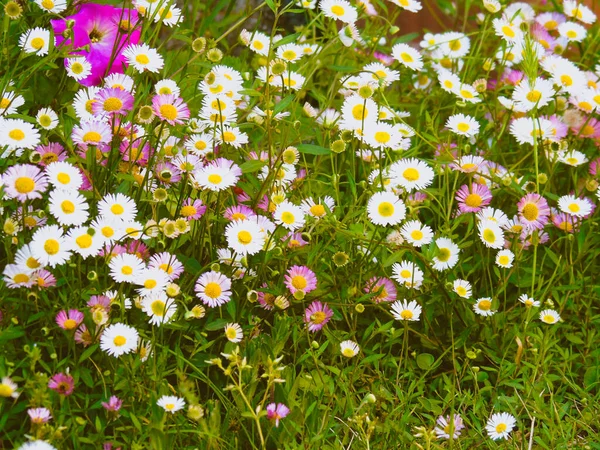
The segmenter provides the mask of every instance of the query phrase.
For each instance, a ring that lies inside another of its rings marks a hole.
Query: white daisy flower
[[[422,310],[421,306],[414,300],[409,302],[406,299],[402,301],[398,300],[391,304],[392,314],[395,319],[401,321],[418,321]]]
[[[415,264],[409,261],[404,261],[400,263],[394,263],[392,266],[393,275],[392,276],[398,283],[412,289],[419,289],[424,279],[422,270]]]
[[[89,216],[88,210],[89,206],[83,196],[76,191],[59,189],[56,189],[50,193],[49,204],[49,211],[57,220],[62,225],[81,225],[86,222]]]
[[[587,31],[582,25],[572,22],[564,22],[558,26],[558,31],[561,36],[571,42],[580,42],[587,37]]]
[[[468,281],[460,279],[458,279],[453,282],[453,291],[458,295],[463,298],[467,299],[471,297],[472,293],[472,289],[471,285]]]
[[[438,72],[438,80],[442,89],[448,92],[453,94],[458,95],[462,83],[459,77],[455,74],[445,69],[440,69]]]
[[[371,99],[364,99],[357,95],[350,95],[343,103],[341,111],[342,117],[338,127],[343,130],[362,131],[364,127],[365,129],[377,122],[378,112],[377,104]]]
[[[510,126],[510,132],[520,144],[527,143],[533,145],[536,138],[539,139],[550,139],[554,138],[553,125],[549,120],[542,118],[537,118],[535,119],[527,117],[521,117],[513,121]]]
[[[76,94],[73,102],[73,106],[75,110],[77,116],[80,120],[85,121],[89,121],[94,119],[94,116],[92,112],[92,107],[93,103],[97,101],[95,98],[101,87],[95,86],[91,86],[86,88],[80,89]]]
[[[154,295],[154,294],[163,292],[170,281],[168,274],[164,271],[158,268],[143,268],[133,280],[133,283],[142,288],[137,289],[138,294],[143,297]]]
[[[162,291],[158,291],[144,297],[141,302],[141,308],[149,317],[149,324],[160,326],[171,321],[173,318],[177,311],[177,306],[175,301],[171,299]]]
[[[421,224],[419,220],[414,220],[406,222],[403,226],[401,230],[401,234],[407,242],[416,247],[420,247],[428,244],[432,242],[433,238],[433,230],[429,226]]]
[[[47,107],[39,110],[36,116],[36,120],[39,125],[43,128],[47,130],[51,130],[57,127],[59,123],[57,115],[51,108]]]
[[[134,283],[138,278],[146,266],[141,258],[133,254],[124,253],[115,256],[110,259],[109,265],[111,278],[118,283],[123,282]]]
[[[446,123],[446,127],[451,131],[456,134],[464,136],[469,137],[475,136],[479,131],[480,125],[473,117],[459,113],[449,117]]]
[[[21,35],[19,41],[19,45],[25,53],[34,53],[39,56],[43,56],[48,54],[50,42],[50,31],[37,27],[32,29]]]
[[[369,200],[367,206],[368,217],[373,224],[382,226],[395,225],[401,222],[406,217],[406,207],[403,201],[394,194],[390,192],[376,192]]]
[[[155,84],[154,89],[157,95],[168,95],[170,94],[179,97],[180,89],[175,81],[170,79],[164,79],[159,81]]]
[[[238,323],[228,323],[224,328],[224,332],[226,337],[230,342],[234,343],[238,343],[242,341],[243,337],[243,331],[241,327]]]
[[[593,205],[591,203],[587,198],[578,198],[573,195],[566,195],[559,198],[558,203],[559,209],[563,212],[578,217],[584,217],[591,213]]]
[[[437,255],[433,259],[433,269],[440,271],[454,267],[458,261],[460,251],[459,247],[448,238],[439,238],[435,240],[438,251]]]
[[[516,424],[516,419],[511,415],[507,413],[496,413],[489,419],[486,425],[486,430],[490,438],[494,440],[504,439],[508,439],[509,435],[515,426]]]
[[[357,343],[351,340],[345,340],[340,343],[340,351],[343,356],[347,358],[351,358],[355,356],[359,353],[360,349],[360,348]]]
[[[434,172],[430,166],[421,160],[414,158],[406,158],[395,162],[391,165],[389,170],[391,181],[394,186],[400,186],[408,192],[415,190],[421,190],[428,187],[432,184],[434,176]]]
[[[15,114],[18,108],[24,104],[24,98],[20,95],[16,95],[14,92],[6,91],[0,96],[0,115],[6,115]]]
[[[226,276],[218,272],[212,271],[203,274],[199,277],[196,283],[195,289],[197,297],[210,307],[214,307],[219,306],[227,302],[231,299],[231,280]]]
[[[319,6],[325,16],[337,20],[350,24],[355,22],[358,18],[358,14],[355,8],[346,0],[321,0]]]
[[[497,249],[503,248],[504,243],[504,233],[501,227],[497,222],[488,220],[483,220],[478,225],[479,237],[486,247]]]
[[[220,144],[227,144],[231,145],[236,148],[240,148],[243,144],[244,145],[248,143],[248,138],[247,134],[241,131],[236,127],[232,127],[225,125],[222,130],[222,132],[217,134],[215,137],[216,142]]]
[[[374,148],[383,149],[387,148],[396,149],[400,144],[402,140],[402,137],[396,128],[392,125],[385,122],[376,122],[365,128],[364,135],[364,139],[367,144]]]
[[[71,57],[67,58],[66,67],[67,75],[77,81],[81,80],[88,77],[92,72],[92,65],[85,57],[81,56]]]
[[[282,226],[287,229],[294,231],[303,227],[305,222],[305,217],[304,212],[300,206],[295,205],[287,200],[285,200],[279,204],[278,204],[273,215],[275,223]]]
[[[106,218],[113,219],[118,219],[124,222],[129,222],[134,220],[137,213],[137,207],[134,200],[124,194],[118,193],[116,194],[107,194],[98,204],[98,210],[100,215]]]
[[[488,297],[482,297],[484,298],[479,298],[473,306],[474,311],[479,315],[486,317],[491,316],[497,312],[492,309],[492,299]]]
[[[49,12],[56,14],[63,12],[67,8],[67,4],[66,0],[35,0],[35,3],[43,9]]]
[[[116,323],[110,325],[103,330],[100,342],[100,348],[110,355],[116,357],[133,352],[137,349],[139,339],[139,335],[136,329],[122,323]]]
[[[568,165],[576,167],[583,164],[587,162],[588,160],[587,156],[583,153],[579,151],[575,150],[570,150],[560,154],[558,158],[558,161]]]
[[[68,245],[70,250],[80,255],[85,259],[91,256],[96,256],[99,252],[105,243],[105,240],[97,233],[90,234],[91,227],[87,226],[78,226],[80,227],[71,228],[67,234]]]
[[[184,399],[174,396],[170,396],[164,395],[158,399],[157,404],[167,412],[169,412],[173,414],[178,411],[185,407],[185,403]]]
[[[91,223],[90,227],[95,231],[97,236],[103,240],[104,244],[112,245],[114,242],[116,240],[123,235],[123,223],[120,219],[112,218],[108,218],[99,216]]]
[[[317,202],[311,197],[303,200],[301,206],[306,214],[317,219],[320,219],[326,216],[328,213],[333,212],[335,206],[335,202],[333,198],[329,196],[326,196],[321,199],[317,199]]]
[[[246,45],[253,51],[263,56],[268,56],[270,49],[270,38],[266,34],[256,31],[251,34],[246,30],[243,30],[242,33],[247,33],[247,37],[242,39],[247,42]]]
[[[157,73],[164,67],[164,61],[161,55],[154,49],[145,44],[131,44],[122,52],[128,64],[132,66],[139,72],[149,71],[152,72]]]
[[[502,268],[512,268],[514,259],[515,256],[513,252],[507,249],[498,251],[496,255],[495,260],[496,265]]]
[[[408,45],[403,43],[399,43],[392,47],[392,54],[394,58],[403,65],[415,71],[420,71],[423,67],[422,56],[419,51]]]
[[[65,190],[77,191],[83,185],[83,178],[80,171],[74,166],[72,164],[65,161],[55,161],[47,166],[45,170],[49,183],[55,187]]]
[[[512,96],[512,99],[520,110],[529,111],[535,107],[540,108],[547,105],[551,101],[554,94],[553,84],[550,81],[538,78],[532,81],[528,79],[524,79],[516,86]]]
[[[57,225],[48,225],[40,228],[34,233],[30,246],[32,254],[43,266],[48,265],[52,267],[62,264],[70,259],[71,254],[69,250],[68,242],[64,236],[61,228]]]
[[[495,18],[492,22],[496,35],[500,37],[509,43],[513,44],[517,44],[523,41],[524,37],[523,33],[519,27],[519,23],[516,21],[512,22],[505,17],[499,18]]]
[[[0,119],[0,141],[2,146],[10,153],[14,151],[17,157],[21,155],[24,149],[32,149],[40,143],[40,135],[38,130],[31,124],[20,119]],[[0,157],[7,157],[8,153],[0,154]]]
[[[422,9],[422,5],[420,1],[416,0],[390,0],[391,2],[404,9],[411,12],[416,13]]]
[[[589,8],[582,3],[582,0],[563,0],[563,11],[566,16],[577,19],[583,23],[588,24],[593,24],[596,20],[596,14]]]
[[[8,377],[4,376],[0,382],[0,397],[8,398],[8,397],[16,399],[20,395],[17,391],[18,385]]]
[[[523,304],[528,307],[539,307],[541,304],[541,302],[534,299],[526,294],[521,294],[518,299]]]
[[[265,243],[266,235],[262,229],[255,220],[236,220],[226,225],[225,234],[229,248],[239,254],[245,255],[247,254],[252,255],[261,251]]]

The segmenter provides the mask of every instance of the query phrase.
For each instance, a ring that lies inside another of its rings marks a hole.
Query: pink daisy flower
[[[48,387],[63,396],[68,396],[72,394],[74,390],[74,380],[72,376],[62,373],[58,373],[51,377],[48,384]]]
[[[579,217],[555,210],[552,210],[551,220],[556,227],[564,231],[569,233],[573,233],[576,227],[578,227],[582,220]]]
[[[375,294],[372,299],[375,303],[388,302],[394,302],[397,298],[397,291],[393,281],[387,278],[383,277],[372,277],[367,283],[364,289],[364,292],[370,294]]]
[[[316,289],[317,283],[317,279],[314,273],[308,267],[295,265],[290,268],[284,278],[286,286],[293,295],[297,291],[301,291],[306,294]]]
[[[77,330],[74,335],[74,341],[79,344],[83,345],[85,348],[93,343],[93,339],[91,334],[85,325],[86,324],[82,324]]]
[[[281,403],[276,404],[272,403],[266,406],[267,414],[267,418],[270,420],[275,422],[275,426],[278,427],[280,420],[284,418],[289,414],[290,410],[285,404]]]
[[[226,209],[224,213],[224,217],[228,220],[233,221],[242,220],[246,220],[256,216],[256,215],[252,209],[244,205],[239,205],[237,206],[232,206]]]
[[[21,164],[10,167],[2,176],[2,180],[7,198],[13,198],[21,202],[42,197],[41,193],[46,191],[48,183],[46,175],[36,166],[28,164]]]
[[[96,95],[92,104],[92,113],[99,118],[106,116],[125,115],[133,108],[134,102],[134,98],[132,94],[125,90],[117,88],[102,88]]]
[[[45,269],[40,269],[32,274],[31,276],[37,286],[41,289],[56,286],[56,279],[52,273]]]
[[[163,253],[156,254],[151,257],[148,264],[148,268],[157,268],[162,270],[166,272],[172,281],[178,279],[183,272],[184,268],[183,264],[173,255],[168,252],[161,252]]]
[[[40,407],[42,408],[29,408],[27,411],[32,423],[37,424],[47,423],[52,417],[50,411],[46,408]]]
[[[114,395],[112,396],[111,396],[108,402],[101,402],[102,407],[111,412],[116,412],[120,410],[122,406],[123,401],[116,396]]]
[[[529,229],[542,229],[548,222],[550,214],[550,209],[546,200],[541,195],[534,193],[530,193],[521,198],[517,205],[519,218],[524,226]]]
[[[181,172],[179,168],[173,164],[167,161],[159,162],[155,167],[155,172],[158,179],[162,182],[166,184],[176,183],[181,180]]]
[[[141,139],[135,139],[131,141],[127,139],[124,139],[119,146],[119,150],[122,156],[123,161],[131,161],[142,166],[146,166],[150,157],[154,152],[149,142],[145,142]]]
[[[111,142],[112,138],[111,128],[104,122],[96,120],[92,120],[90,121],[81,121],[78,126],[74,127],[71,135],[73,142],[83,149],[87,149],[90,146],[94,146],[101,150],[105,150],[109,148],[108,144]]]
[[[589,169],[589,174],[595,177],[596,177],[599,172],[600,164],[600,157],[598,157],[590,162]]]
[[[492,197],[491,192],[487,186],[476,183],[472,183],[470,187],[467,185],[463,185],[457,192],[456,199],[459,203],[459,209],[460,213],[479,212],[484,207],[490,204]]]
[[[302,233],[298,232],[290,232],[282,238],[282,241],[287,243],[288,248],[296,248],[301,247],[309,243],[302,238]]]
[[[55,319],[56,322],[62,329],[70,331],[75,329],[82,323],[84,318],[84,314],[78,310],[74,309],[71,309],[67,311],[63,310],[58,313]]]
[[[321,330],[329,321],[333,315],[333,311],[325,304],[324,304],[319,301],[313,301],[310,305],[305,311],[305,316],[304,320],[308,325],[308,331],[315,332]]]
[[[184,203],[181,209],[180,214],[184,217],[189,220],[199,220],[206,211],[206,207],[200,199],[196,199],[188,198]]]
[[[202,274],[198,279],[195,286],[196,295],[207,305],[210,307],[216,307],[221,305],[230,301],[232,292],[231,291],[231,280],[226,276],[218,272],[212,271],[207,273]]]
[[[275,295],[269,292],[259,290],[257,293],[258,297],[258,301],[261,306],[262,307],[267,310],[272,310],[276,297]],[[267,284],[263,283],[262,288],[266,289],[268,288]]]
[[[180,98],[172,94],[162,94],[153,96],[152,104],[155,114],[162,120],[167,122],[171,125],[182,124],[190,117],[190,112],[186,103]]]
[[[36,147],[35,151],[40,155],[41,159],[37,164],[45,167],[46,166],[54,162],[63,161],[67,159],[67,154],[64,148],[60,143],[51,142],[46,145],[41,145]]]

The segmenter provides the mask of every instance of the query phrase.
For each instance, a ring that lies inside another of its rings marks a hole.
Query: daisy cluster
[[[68,368],[92,358],[117,369],[107,386],[120,389],[130,373],[143,385],[151,371],[155,390],[123,399],[107,392],[97,404],[110,420],[118,420],[122,408],[157,407],[169,416],[185,408],[191,421],[201,421],[205,412],[184,372],[218,368],[220,376],[204,375],[208,386],[224,382],[259,428],[264,416],[276,427],[292,410],[284,403],[266,402],[283,395],[274,385],[285,381],[267,353],[243,351],[276,330],[277,319],[312,342],[299,344],[316,363],[330,340],[329,357],[342,368],[371,353],[369,339],[376,321],[404,328],[402,354],[407,358],[411,328],[422,338],[458,316],[464,325],[483,330],[508,317],[523,316],[543,333],[570,316],[568,304],[535,277],[539,254],[551,254],[590,230],[599,198],[600,65],[583,50],[597,16],[577,1],[563,0],[559,9],[537,12],[528,4],[482,0],[477,35],[465,32],[424,33],[414,44],[360,25],[385,13],[379,2],[335,0],[299,0],[290,14],[304,14],[320,31],[305,26],[293,34],[235,23],[218,39],[180,37],[186,48],[164,46],[158,38],[186,21],[175,2],[134,0],[133,7],[41,0],[31,3],[35,13],[24,15],[21,3],[11,0],[5,5],[6,22],[22,24],[14,37],[15,65],[29,60],[60,81],[56,98],[41,104],[26,82],[7,80],[0,95],[0,188],[3,246],[1,287],[9,300],[0,304],[0,322],[22,323],[33,308],[51,319],[43,327],[78,358],[46,370],[49,378],[34,396],[18,366],[0,364],[0,397],[17,400],[21,393],[30,395],[28,414],[39,439],[51,436],[40,430],[57,415],[47,391],[63,400],[84,387]],[[518,421],[509,413],[491,415],[485,428],[491,439],[507,439]],[[466,427],[460,415],[439,416],[433,433],[440,439],[457,439]],[[257,376],[256,385],[267,380],[264,396],[250,405],[242,374],[254,366],[272,368]],[[389,0],[394,16],[423,9],[418,0]],[[159,363],[178,376],[178,387],[155,374]],[[41,439],[23,444],[21,448],[55,448]],[[531,275],[526,284],[517,279],[521,268]],[[224,39],[235,30],[235,43]],[[259,432],[262,449],[269,441]]]

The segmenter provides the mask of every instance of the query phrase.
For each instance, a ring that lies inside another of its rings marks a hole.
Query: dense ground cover
[[[419,0],[260,2],[135,0],[132,4],[9,0],[3,4],[0,100],[1,247],[0,316],[0,447],[21,449],[328,448],[600,448],[599,243],[597,215],[600,130],[600,33],[594,12],[572,0],[535,5],[486,1],[439,2],[451,28],[441,33],[404,34],[394,23],[424,9]]]

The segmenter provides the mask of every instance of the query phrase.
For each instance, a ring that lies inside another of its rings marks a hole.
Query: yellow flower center
[[[51,117],[48,115],[41,115],[38,120],[39,120],[40,125],[43,127],[48,127],[51,125],[52,121]]]
[[[75,211],[75,207],[74,203],[68,200],[66,200],[61,203],[61,210],[66,214],[71,214]]]
[[[287,212],[283,212],[281,216],[281,221],[284,223],[289,225],[294,223],[295,221],[295,217],[293,213],[286,211]]]
[[[67,330],[71,330],[77,327],[77,323],[75,320],[71,319],[67,319],[63,324],[63,327]]]
[[[296,276],[292,277],[291,283],[293,287],[299,290],[301,290],[305,289],[308,283],[305,277],[300,275],[294,275]]]
[[[87,234],[84,234],[76,238],[76,244],[81,248],[89,248],[92,244],[92,240],[91,236]]]
[[[60,245],[58,241],[54,239],[48,239],[44,244],[44,249],[46,253],[50,255],[54,255],[58,253],[60,249]]]
[[[446,262],[450,259],[451,255],[451,253],[449,249],[447,248],[441,248],[440,250],[439,248],[439,253],[437,257],[437,259],[441,262]]]
[[[236,139],[236,137],[234,133],[229,131],[225,131],[223,134],[223,140],[226,142],[234,142]]]
[[[109,97],[109,98],[105,100],[103,106],[105,111],[110,112],[116,111],[120,110],[123,106],[123,102],[119,99],[115,97]]]
[[[403,177],[407,180],[412,182],[418,180],[420,177],[419,171],[417,169],[413,168],[407,168],[403,173]]]
[[[39,267],[40,265],[40,263],[33,257],[29,257],[26,262],[26,266],[31,269],[35,269]]]
[[[326,212],[324,207],[322,206],[324,205],[316,204],[312,206],[311,205],[310,211],[312,215],[319,217],[324,216]]]
[[[290,50],[287,50],[282,53],[282,57],[287,60],[291,61],[295,59],[297,56],[297,55],[294,51]]]
[[[405,269],[400,272],[400,276],[405,279],[412,278],[412,274],[410,270]]]
[[[221,183],[222,181],[222,177],[218,174],[210,174],[208,177],[208,181],[212,184],[217,185]]]
[[[464,89],[462,89],[461,88],[460,93],[463,98],[470,99],[474,98],[474,96],[472,92],[468,90]]]
[[[408,53],[406,52],[404,52],[400,54],[401,59],[405,62],[408,63],[414,62],[414,60],[412,56]]]
[[[127,341],[125,337],[120,335],[114,338],[113,342],[115,346],[119,347],[123,346],[126,342]]]
[[[572,203],[568,205],[569,212],[570,211],[576,213],[580,211],[580,206],[576,203]]]
[[[573,82],[572,78],[568,75],[564,74],[565,75],[561,75],[560,79],[561,83],[565,86],[570,86],[574,83]]]
[[[166,304],[161,300],[156,300],[151,303],[151,310],[154,315],[162,317],[165,313],[166,308]]]
[[[497,433],[501,433],[505,431],[507,429],[507,425],[503,423],[501,423],[497,425],[496,428],[495,427]]]
[[[33,179],[29,177],[20,177],[18,178],[17,178],[14,185],[16,190],[21,194],[26,194],[33,191],[35,187],[35,183]]]
[[[195,215],[197,212],[196,208],[194,206],[190,205],[185,205],[181,210],[181,212],[182,216],[187,217],[189,217]]]
[[[14,140],[19,141],[23,140],[25,138],[25,134],[22,130],[18,129],[13,129],[8,133],[10,138]]]
[[[214,299],[219,297],[220,296],[222,291],[221,287],[218,283],[212,282],[208,282],[205,288],[205,294],[209,297]]]
[[[408,320],[413,318],[413,312],[409,310],[403,310],[400,315],[404,320]]]
[[[490,300],[481,300],[478,304],[479,309],[483,310],[484,311],[488,311],[492,308],[491,307],[492,304]]]
[[[536,90],[531,90],[533,91],[528,92],[526,96],[527,100],[533,103],[534,103],[538,102],[541,97],[541,92]]]
[[[491,243],[495,242],[496,238],[495,234],[492,230],[488,228],[489,229],[485,229],[482,234],[483,238],[486,242]]]
[[[165,119],[173,121],[174,120],[178,117],[178,112],[175,106],[174,106],[170,104],[164,104],[160,106],[159,110],[161,114]]]
[[[321,311],[317,311],[311,315],[311,322],[312,322],[317,325],[322,323],[326,320],[327,316],[325,312]]]
[[[461,49],[462,45],[459,39],[456,39],[449,42],[448,45],[451,51],[457,51]]]
[[[124,209],[122,205],[118,204],[113,204],[110,209],[112,213],[116,215],[120,215],[124,213]]]
[[[43,0],[41,3],[42,6],[47,9],[51,9],[54,8],[54,2],[51,0]]]
[[[543,320],[546,324],[547,323],[551,324],[555,322],[555,317],[549,314],[545,314],[547,315],[544,315]]]
[[[228,327],[226,331],[226,337],[230,340],[235,339],[237,336],[237,332],[235,328],[231,327]]]
[[[504,25],[501,29],[504,35],[510,38],[514,38],[516,36],[515,32],[510,26],[506,25]]]
[[[410,234],[410,235],[413,240],[418,241],[422,239],[424,235],[423,234],[421,230],[413,230]]]
[[[0,384],[0,397],[10,397],[13,393],[14,391],[9,385],[5,384],[1,383],[3,384]]]
[[[457,124],[457,129],[462,132],[467,132],[470,128],[469,124],[468,124],[464,122],[461,122]]]
[[[378,207],[378,211],[381,216],[384,217],[389,217],[393,215],[395,209],[393,204],[389,202],[382,202]]]
[[[379,143],[384,144],[390,141],[391,137],[389,133],[381,131],[377,131],[374,136],[375,140]]]
[[[498,261],[500,265],[504,266],[508,265],[510,260],[508,256],[504,255],[503,255],[499,257]]]
[[[140,54],[135,57],[136,62],[143,65],[147,65],[150,61],[150,60],[147,55],[143,54]]]
[[[100,142],[102,138],[101,134],[95,131],[90,131],[86,133],[85,133],[82,139],[85,142],[89,142],[96,143]]]
[[[536,204],[532,203],[527,203],[524,207],[522,211],[522,214],[525,219],[529,221],[533,221],[537,219],[539,214],[539,209]]]
[[[114,234],[114,229],[108,226],[106,226],[101,228],[101,232],[103,236],[109,238],[113,236]]]
[[[368,114],[368,110],[366,110],[362,104],[357,104],[359,105],[355,105],[352,109],[352,115],[355,120],[362,120],[367,118]]]
[[[70,67],[72,72],[77,75],[81,74],[84,70],[84,65],[79,62],[73,62]],[[105,104],[105,108],[106,110],[106,106]]]
[[[257,50],[262,50],[264,48],[264,44],[260,41],[259,40],[255,40],[254,42],[253,40],[252,46]]]
[[[123,266],[121,270],[122,274],[127,275],[131,275],[133,272],[133,268],[130,266],[126,265],[124,266]]]
[[[28,275],[24,274],[18,274],[13,277],[13,282],[17,284],[25,283],[29,282],[30,278]]]
[[[154,279],[149,279],[144,282],[144,287],[147,289],[152,289],[156,287],[157,283]]]
[[[569,30],[566,32],[566,36],[571,39],[573,39],[577,37],[577,33],[573,30]]]
[[[349,347],[345,347],[342,352],[343,356],[348,357],[353,357],[355,354],[353,349]]]
[[[333,5],[331,8],[331,12],[335,15],[339,17],[344,15],[345,11],[343,7],[339,5]]]
[[[458,295],[463,297],[467,295],[467,290],[466,288],[462,286],[458,286],[456,289],[456,292]]]
[[[548,20],[544,25],[544,27],[548,30],[553,30],[557,28],[558,26],[558,22],[554,20]]]
[[[474,193],[470,193],[465,199],[465,204],[470,207],[475,208],[480,206],[483,200],[481,196],[477,194]]]
[[[252,241],[252,234],[247,231],[243,230],[238,233],[238,242],[244,245],[249,245]]]
[[[38,37],[37,37],[33,39],[32,39],[30,44],[33,49],[40,50],[44,45],[44,41],[42,38]]]

